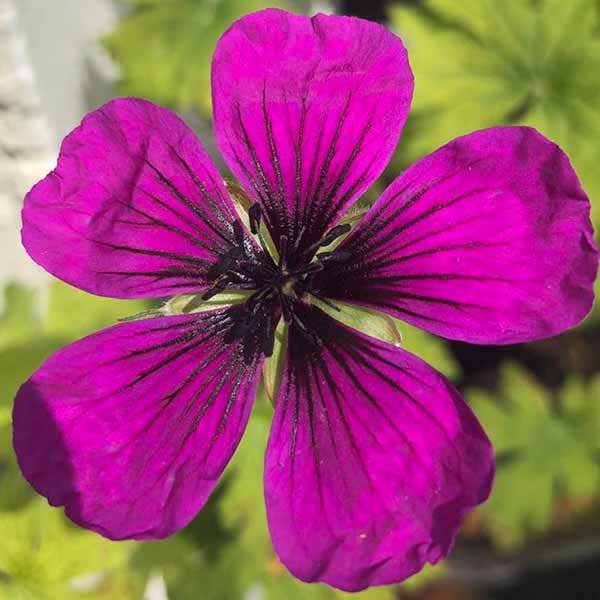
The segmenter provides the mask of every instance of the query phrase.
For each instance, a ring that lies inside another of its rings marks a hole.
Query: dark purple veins
[[[298,301],[307,296],[313,296],[339,310],[321,297],[313,283],[314,275],[324,270],[326,264],[347,260],[346,252],[336,250],[317,252],[321,248],[328,246],[350,230],[350,224],[333,226],[318,242],[306,247],[299,240],[289,240],[284,234],[279,238],[278,258],[273,257],[261,232],[262,214],[261,206],[257,203],[251,206],[248,212],[250,230],[260,243],[261,251],[257,251],[254,245],[245,237],[240,221],[233,222],[234,240],[231,246],[209,269],[208,275],[214,282],[211,288],[203,294],[202,299],[207,300],[224,291],[247,290],[252,292],[243,304],[232,307],[229,312],[229,320],[232,324],[224,337],[226,343],[242,340],[245,361],[249,363],[260,354],[272,356],[276,327],[281,315],[286,323],[293,323],[299,331],[304,333],[310,345],[320,344],[318,338],[303,321],[297,308]]]

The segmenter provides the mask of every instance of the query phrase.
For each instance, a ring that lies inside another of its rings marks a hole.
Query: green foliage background
[[[406,43],[415,78],[415,97],[405,133],[387,175],[393,178],[401,169],[455,137],[497,124],[533,126],[565,149],[591,200],[594,227],[600,229],[600,171],[597,167],[600,138],[600,3],[593,0],[510,0],[502,3],[489,0],[422,0],[418,2],[390,2],[387,9],[390,25]],[[599,531],[600,521],[598,511],[600,422],[597,417],[599,394],[598,366],[592,357],[600,338],[597,307],[574,334],[565,334],[550,342],[525,345],[519,355],[538,365],[539,376],[556,369],[561,374],[542,383],[522,364],[511,362],[504,364],[495,383],[487,382],[487,389],[475,388],[465,376],[466,394],[498,452],[498,471],[491,499],[470,518],[477,536],[485,534],[499,552],[518,551],[528,544],[576,535]]]
[[[127,14],[116,31],[106,37],[105,43],[109,51],[115,56],[123,71],[123,79],[120,87],[123,94],[148,98],[156,102],[182,110],[196,109],[208,115],[211,107],[210,64],[214,47],[219,36],[238,18],[247,13],[270,7],[287,8],[290,4],[284,0],[126,0]]]
[[[416,83],[411,122],[414,131],[402,141],[400,157],[406,162],[413,161],[453,138],[475,130],[500,124],[521,124],[535,127],[562,147],[569,156],[589,195],[593,198],[600,197],[600,174],[597,167],[600,132],[600,33],[600,6],[593,0],[512,0],[501,2],[490,0],[424,0],[413,5],[391,4],[388,11],[392,27],[401,35],[407,45]],[[593,203],[595,223],[600,223],[600,201]]]
[[[46,301],[24,288],[12,285],[5,289],[4,310],[0,318],[0,379],[3,391],[0,410],[0,600],[47,600],[84,598],[89,599],[133,600],[141,597],[148,578],[157,572],[164,577],[171,599],[197,600],[200,589],[205,600],[243,599],[252,589],[260,590],[263,600],[299,599],[338,600],[349,596],[322,585],[306,585],[290,576],[274,555],[268,532],[262,494],[262,466],[272,412],[271,404],[261,391],[240,448],[208,504],[196,519],[180,533],[166,540],[146,543],[109,541],[70,524],[59,509],[52,508],[32,491],[20,475],[11,446],[11,402],[19,386],[51,352],[76,339],[149,307],[144,302],[111,300],[92,296],[55,281],[50,287]],[[373,590],[353,595],[360,600],[393,600],[393,590]]]
[[[242,445],[208,506],[187,529],[167,540],[147,543],[114,543],[77,528],[30,490],[19,474],[11,446],[11,405],[16,389],[45,358],[62,345],[149,307],[142,303],[99,299],[54,281],[45,294],[8,284],[0,325],[0,599],[109,598],[119,600],[141,598],[149,576],[163,575],[171,600],[197,600],[199,589],[206,600],[238,600],[255,590],[266,600],[297,599],[333,600],[350,596],[319,585],[307,585],[293,579],[276,559],[270,544],[262,497],[262,461],[272,410],[262,391]],[[600,5],[595,0],[463,0],[423,0],[419,2],[389,2],[390,25],[405,39],[417,83],[413,110],[396,156],[377,191],[408,164],[456,136],[496,124],[527,124],[535,127],[566,149],[591,198],[595,225],[600,227],[600,171],[597,167],[600,127]],[[539,376],[554,367],[553,356],[589,358],[600,336],[597,317],[590,317],[576,335],[564,335],[551,346],[531,345],[504,361],[495,377],[475,381],[460,366],[447,343],[401,323],[379,318],[363,310],[344,308],[345,322],[420,355],[464,388],[467,397],[495,445],[498,455],[498,471],[492,498],[468,520],[462,544],[474,537],[497,553],[516,553],[531,545],[599,532],[600,368],[577,368],[575,358],[561,363],[558,384]],[[268,5],[286,6],[290,3],[255,0],[126,0],[127,14],[105,43],[124,73],[118,93],[143,96],[179,110],[210,116],[209,62],[216,40],[235,18]],[[353,596],[362,600],[393,600],[399,590],[379,588]],[[412,589],[443,575],[448,567],[441,565],[407,582]],[[547,362],[534,373],[523,356]]]

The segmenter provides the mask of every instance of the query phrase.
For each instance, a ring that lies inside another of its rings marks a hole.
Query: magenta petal
[[[267,511],[273,543],[280,558],[293,574],[306,581],[321,581],[351,592],[373,585],[396,583],[418,571],[426,562],[435,563],[447,555],[463,515],[488,497],[495,467],[491,445],[468,406],[449,382],[429,366],[409,353],[345,327],[316,308],[303,307],[296,312],[305,326],[315,335],[311,339],[299,325],[290,325],[289,348],[266,457],[265,488]]]
[[[116,99],[86,116],[80,125],[63,140],[57,167],[27,194],[23,211],[23,243],[33,259],[54,275],[84,290],[101,295],[126,298],[158,296],[202,289],[208,287],[207,269],[232,246],[235,211],[215,166],[191,130],[173,113],[149,102],[137,99]]]
[[[73,343],[52,356],[20,389],[14,407],[14,446],[23,474],[35,489],[53,505],[64,505],[66,514],[77,523],[112,539],[149,539],[166,537],[187,524],[204,504],[243,435],[254,397],[262,361],[244,362],[239,343],[223,344],[223,335],[228,322],[226,310],[186,316],[159,318],[120,324]]]
[[[268,224],[276,242],[283,233],[291,240],[301,238],[304,245],[314,242],[379,175],[387,163],[396,145],[408,112],[413,90],[413,78],[401,40],[379,24],[351,17],[316,15],[313,19],[270,8],[247,16],[235,23],[221,38],[214,53],[212,72],[214,119],[218,144],[231,169],[255,200],[260,200],[267,213]]]
[[[567,158],[560,148],[531,128],[505,127],[480,131],[458,138],[412,166],[390,186],[359,226],[340,247],[351,254],[347,262],[335,264],[318,276],[322,294],[375,307],[439,335],[475,343],[508,344],[552,336],[579,323],[593,306],[593,285],[598,267],[598,253],[589,216],[590,204]]]

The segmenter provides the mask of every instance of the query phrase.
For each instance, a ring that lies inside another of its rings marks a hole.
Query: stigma
[[[222,292],[246,290],[251,292],[244,302],[230,312],[234,323],[224,341],[229,342],[243,338],[244,354],[246,363],[258,354],[271,355],[273,350],[275,330],[280,317],[288,324],[293,321],[302,331],[307,330],[294,309],[298,301],[306,300],[306,296],[314,296],[325,302],[312,288],[312,276],[326,268],[328,263],[347,259],[347,253],[338,250],[318,252],[321,248],[325,248],[350,231],[350,224],[335,225],[317,242],[302,248],[301,235],[295,240],[291,240],[285,235],[280,236],[276,253],[271,251],[263,232],[263,216],[260,204],[254,203],[248,210],[249,231],[259,244],[247,239],[240,221],[236,220],[232,223],[233,243],[208,270],[214,281],[213,286],[202,295],[202,300],[207,300]]]

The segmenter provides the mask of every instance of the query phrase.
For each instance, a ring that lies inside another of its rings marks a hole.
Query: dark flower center
[[[296,303],[308,294],[328,304],[313,288],[312,281],[314,274],[323,270],[328,263],[347,259],[346,253],[342,251],[318,252],[320,248],[328,246],[351,229],[349,224],[339,225],[332,228],[315,244],[302,248],[297,240],[289,240],[285,235],[280,237],[277,258],[273,257],[261,231],[262,212],[259,204],[253,204],[248,212],[251,232],[259,241],[261,250],[257,251],[256,246],[246,239],[240,223],[236,220],[233,224],[235,243],[209,270],[209,276],[214,279],[214,284],[202,297],[206,300],[222,292],[236,290],[248,290],[253,291],[243,304],[233,306],[230,310],[231,327],[225,336],[226,344],[242,338],[245,361],[249,362],[262,353],[270,357],[273,352],[275,329],[281,316],[287,324],[293,321],[310,337],[310,333],[295,310]]]

